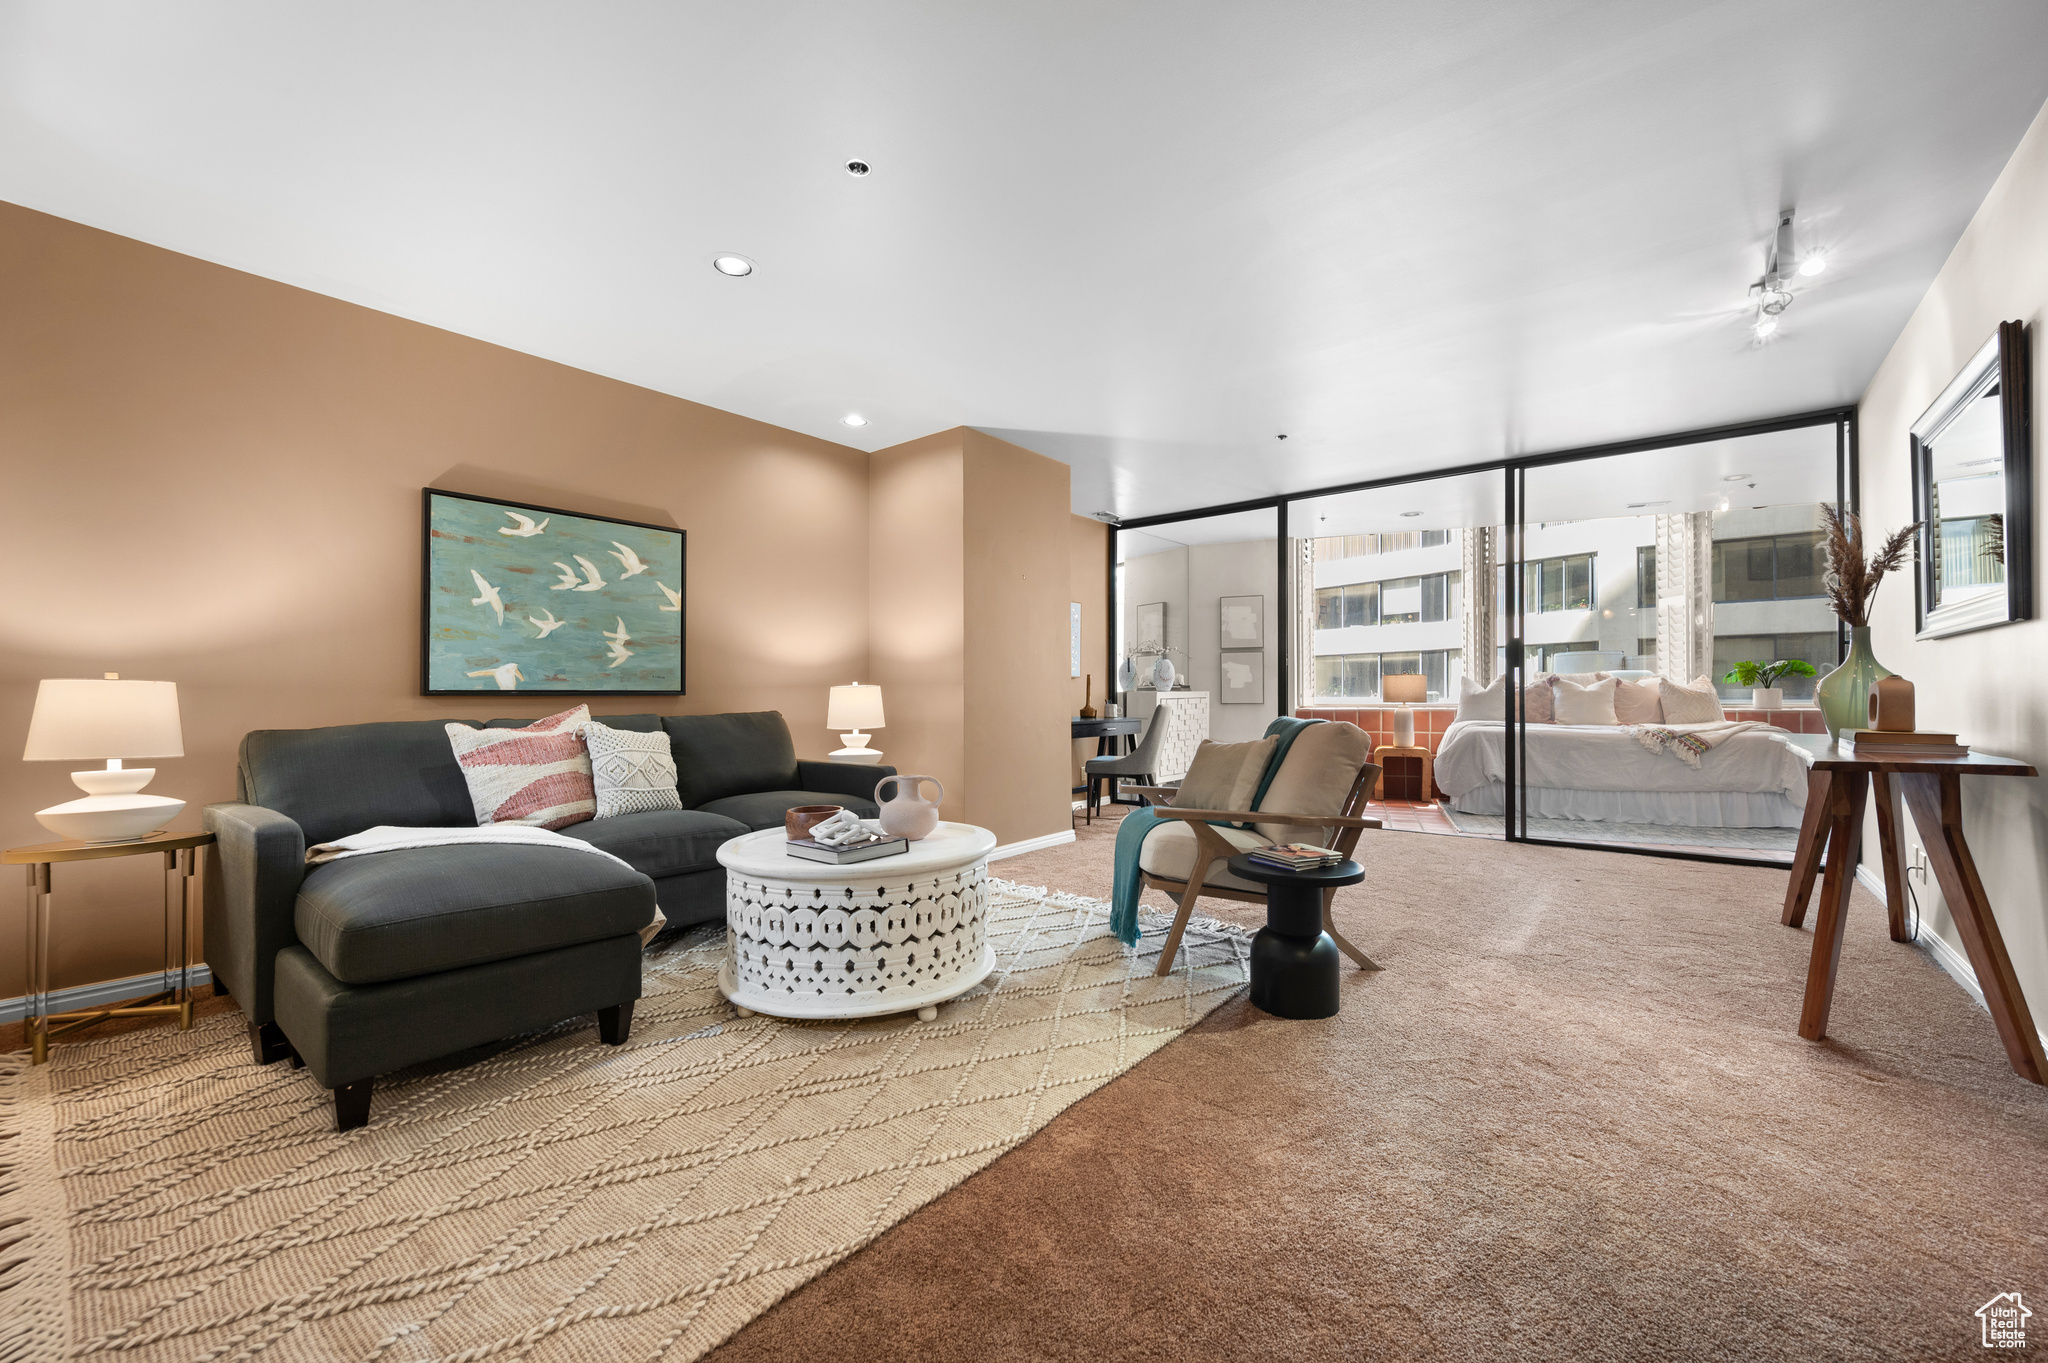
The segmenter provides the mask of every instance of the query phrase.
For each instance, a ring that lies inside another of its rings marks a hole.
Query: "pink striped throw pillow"
[[[452,722],[445,727],[466,780],[479,826],[507,822],[556,829],[594,818],[596,805],[592,768],[581,730],[591,719],[585,704],[516,729],[474,729]]]

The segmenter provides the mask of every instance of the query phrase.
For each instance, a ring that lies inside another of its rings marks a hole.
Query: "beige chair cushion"
[[[1143,871],[1163,878],[1185,882],[1191,874],[1197,849],[1196,837],[1190,823],[1174,819],[1148,833],[1141,847],[1140,866]],[[1264,884],[1244,880],[1229,873],[1226,861],[1218,859],[1204,878],[1205,885],[1264,894]],[[1270,845],[1269,840],[1248,830],[1212,826],[1214,831],[1239,852]]]
[[[1247,810],[1279,739],[1271,737],[1249,742],[1225,744],[1202,740],[1172,803],[1182,808],[1234,811]]]
[[[1371,740],[1360,728],[1345,721],[1311,724],[1297,735],[1260,806],[1262,812],[1301,814],[1340,814],[1361,767],[1370,762]],[[1271,842],[1302,842],[1330,846],[1336,835],[1336,829],[1257,823],[1254,829]]]

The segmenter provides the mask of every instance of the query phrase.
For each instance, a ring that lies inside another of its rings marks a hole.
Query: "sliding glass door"
[[[1541,463],[1507,472],[1516,525],[1503,595],[1523,674],[1511,837],[1774,860],[1789,859],[1803,810],[1806,766],[1784,735],[1825,733],[1811,699],[1813,683],[1840,658],[1840,630],[1825,601],[1820,508],[1844,495],[1844,432],[1833,423],[1596,458]]]
[[[1259,738],[1283,706],[1287,624],[1281,604],[1286,583],[1276,508],[1157,521],[1117,530],[1112,682],[1106,700],[1141,726],[1132,740],[1146,768],[1141,774],[1162,785],[1178,782],[1201,739],[1235,743]],[[1123,775],[1119,787],[1136,778]]]
[[[1383,773],[1376,814],[1392,829],[1501,836],[1500,812],[1452,812],[1446,791],[1485,777],[1488,743],[1497,760],[1505,734],[1498,718],[1484,737],[1458,738],[1448,756],[1442,751],[1458,715],[1461,691],[1493,681],[1503,664],[1506,640],[1494,584],[1503,544],[1504,484],[1499,471],[1413,481],[1293,501],[1286,508],[1292,552],[1296,559],[1295,712],[1356,723],[1370,734]]]

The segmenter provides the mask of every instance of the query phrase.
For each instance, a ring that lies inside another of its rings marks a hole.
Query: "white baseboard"
[[[1073,842],[1077,839],[1075,832],[1070,828],[1058,832],[999,846],[989,853],[988,858],[990,862]]]
[[[1989,1010],[1982,988],[1966,955],[1923,923],[1914,944],[1921,949],[1968,994],[1980,1009]],[[1882,904],[1887,902],[1881,874],[1865,864],[1859,864],[1855,878]],[[2042,1031],[2041,1036],[2044,1049],[2048,1049],[2048,1031]]]
[[[162,988],[163,972],[151,973],[53,991],[48,996],[48,1010],[53,1013],[89,1010],[157,992]],[[0,1024],[22,1021],[27,1011],[26,998],[19,997],[0,999]],[[192,965],[188,978],[190,986],[196,988],[211,982],[210,968],[204,962]]]

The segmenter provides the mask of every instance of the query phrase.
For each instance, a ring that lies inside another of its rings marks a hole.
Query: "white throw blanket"
[[[1737,734],[1754,731],[1775,731],[1775,726],[1755,721],[1721,721],[1686,725],[1652,725],[1632,726],[1631,731],[1645,748],[1653,752],[1664,752],[1674,756],[1695,770],[1699,769],[1704,755]]]
[[[551,847],[596,855],[634,869],[622,859],[591,844],[554,831],[526,825],[496,824],[473,827],[420,827],[375,826],[360,833],[309,847],[306,860],[310,867],[345,858],[406,849],[456,845],[485,844]],[[639,933],[645,946],[668,922],[657,905],[652,922]]]

